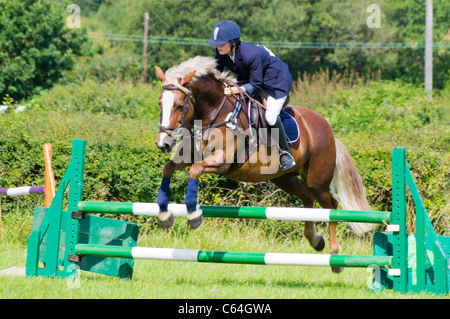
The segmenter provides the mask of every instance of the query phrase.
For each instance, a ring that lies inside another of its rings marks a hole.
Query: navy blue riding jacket
[[[262,46],[258,46],[247,42],[240,42],[235,49],[235,54],[234,63],[229,55],[220,55],[217,49],[215,57],[217,64],[217,70],[222,71],[226,67],[237,75],[237,81],[249,81],[244,86],[249,95],[255,95],[259,90],[263,89],[271,96],[277,99],[288,95],[291,89],[293,80],[288,67],[281,59],[272,54]]]

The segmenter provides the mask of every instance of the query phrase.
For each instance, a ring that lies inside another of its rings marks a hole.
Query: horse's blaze
[[[162,93],[161,104],[161,116],[162,114],[161,122],[161,126],[170,126],[170,122],[171,114],[175,99],[174,93],[170,91],[166,91]],[[171,148],[172,144],[173,144],[169,135],[165,132],[161,132],[158,137],[157,142],[157,146],[162,150],[167,152],[170,151],[169,147]]]

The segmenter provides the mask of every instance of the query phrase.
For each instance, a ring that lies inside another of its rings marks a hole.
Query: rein
[[[236,100],[235,108],[237,107],[237,103],[239,102],[243,104],[245,100],[245,96],[246,97],[248,98],[250,103],[254,103],[255,104],[259,107],[266,109],[266,107],[261,103],[252,97],[246,92],[241,89],[239,83],[231,83],[230,86],[237,87],[239,92],[240,98],[236,98],[234,95],[230,95]],[[208,128],[214,127],[215,128],[225,125],[226,125],[231,122],[228,119],[228,118],[224,121],[217,123],[214,124],[222,110],[227,99],[229,100],[229,98],[226,94],[224,98],[219,108],[219,109],[214,118]],[[235,117],[236,119],[238,116],[242,109],[242,106],[238,111]],[[249,121],[250,115],[250,114],[251,113],[247,114],[244,113],[246,116]]]

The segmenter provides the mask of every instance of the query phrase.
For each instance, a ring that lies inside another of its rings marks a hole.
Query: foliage
[[[69,161],[72,138],[87,139],[85,198],[93,200],[155,202],[159,187],[162,166],[167,162],[168,156],[161,153],[154,144],[157,132],[159,108],[156,103],[160,90],[160,85],[135,85],[113,81],[101,84],[88,80],[66,86],[58,85],[51,89],[44,91],[29,102],[28,110],[22,113],[9,113],[0,115],[2,134],[0,141],[0,187],[42,185],[44,166],[42,152],[42,144],[49,142],[53,143],[53,165],[57,182],[61,179]],[[316,87],[333,92],[335,98],[322,94],[322,101],[315,96],[303,96],[294,92],[291,103],[299,105],[303,102],[308,105],[317,105],[315,110],[329,118],[337,136],[350,151],[364,180],[369,203],[377,210],[391,210],[390,152],[393,146],[406,146],[407,159],[425,204],[436,228],[441,233],[447,233],[450,225],[448,198],[450,164],[448,157],[450,142],[448,93],[443,92],[430,101],[424,97],[423,90],[414,86],[390,82],[366,82],[352,86],[339,80],[327,82],[321,77],[305,75],[303,82],[295,86],[312,90]],[[203,175],[200,180],[199,202],[203,204],[301,207],[302,201],[279,190],[271,183],[253,184],[237,183],[216,175]],[[302,229],[297,223],[269,224],[257,225],[250,221],[239,221],[240,225],[262,227],[266,233],[276,232],[287,237],[301,237]],[[19,211],[31,212],[38,199],[31,197],[0,198],[4,215]],[[172,181],[172,201],[182,203],[188,178],[187,170],[176,173]],[[151,229],[156,225],[154,219],[147,219],[146,225]],[[112,108],[105,102],[109,99],[114,100],[117,106]],[[346,233],[345,223],[339,230]],[[412,205],[408,204],[409,213],[413,212]],[[328,227],[324,223],[320,228]]]
[[[337,94],[344,90],[349,89],[356,85],[362,86],[366,86],[372,81],[381,79],[379,73],[374,73],[366,75],[360,74],[353,71],[347,71],[343,73],[339,73],[335,70],[331,72],[327,69],[310,74],[306,72],[299,74],[297,79],[290,94],[290,97],[294,105],[315,110],[320,110],[324,109],[326,111],[329,107],[337,102]]]
[[[391,210],[391,179],[390,175],[391,151],[393,147],[402,146],[406,148],[407,158],[418,188],[430,216],[435,222],[435,226],[441,233],[450,231],[449,204],[449,166],[450,138],[449,119],[450,107],[447,90],[442,92],[431,100],[425,95],[423,89],[414,85],[388,81],[376,81],[354,86],[349,89],[339,78],[328,82],[322,77],[314,75],[316,81],[298,81],[292,99],[292,104],[305,105],[317,111],[328,119],[337,137],[341,139],[350,151],[364,180],[369,201],[376,210]],[[414,213],[412,199],[408,199],[408,212],[411,217]],[[297,93],[307,91],[317,92],[311,96]]]
[[[142,77],[142,58],[130,50],[121,49],[114,47],[107,50],[105,50],[103,54],[97,54],[92,57],[84,57],[79,59],[72,72],[68,72],[67,76],[64,78],[64,82],[69,84],[78,80],[83,81],[89,79],[98,82],[106,82],[112,79],[119,81],[130,82],[136,84],[140,82]],[[103,48],[101,45],[98,49],[99,52],[103,52]]]
[[[75,63],[74,55],[86,55],[89,51],[86,45],[88,41],[85,30],[75,31],[64,26],[64,16],[62,7],[55,5],[48,0],[37,1],[33,0],[14,1],[0,0],[0,98],[7,94],[16,99],[29,97],[40,90],[51,87],[63,75],[64,71],[71,69]]]
[[[393,19],[397,20],[398,28],[397,39],[407,39],[408,42],[424,42],[425,26],[425,3],[421,1],[396,1],[397,10],[394,13]],[[390,77],[400,77],[408,82],[415,83],[421,83],[424,76],[424,52],[421,48],[414,50],[405,50],[398,52],[396,60],[397,66],[391,70]],[[433,42],[444,42],[448,43],[450,35],[450,31],[448,23],[450,20],[450,5],[448,1],[436,0],[433,3]],[[442,88],[450,78],[450,46],[433,48],[433,87]]]
[[[431,101],[425,96],[423,90],[411,84],[404,84],[402,85],[397,82],[375,82],[366,87],[356,87],[351,90],[342,90],[335,95],[336,99],[336,103],[325,109],[321,109],[322,114],[328,118],[335,131],[339,134],[351,132],[395,132],[399,130],[403,131],[426,127],[428,125],[443,121],[445,115],[448,110],[444,109],[439,99]]]
[[[42,145],[47,142],[53,143],[53,168],[56,180],[61,180],[70,159],[71,143],[72,138],[87,139],[89,146],[86,161],[86,180],[85,189],[91,199],[112,200],[124,201],[128,200],[145,201],[155,200],[161,166],[166,161],[161,153],[156,151],[154,144],[155,135],[148,127],[134,120],[125,120],[120,117],[85,113],[66,112],[62,113],[44,113],[37,119],[36,112],[18,114],[12,113],[0,117],[1,124],[4,129],[0,143],[0,161],[2,168],[0,177],[1,187],[28,186],[43,185],[44,163],[42,153]],[[10,210],[19,198],[2,197],[3,210]]]
[[[180,39],[170,43],[159,43],[158,39],[149,43],[149,66],[158,65],[165,69],[196,55],[214,55],[214,48],[206,45],[206,39],[210,38],[212,28],[218,21],[227,19],[235,21],[240,27],[243,41],[263,43],[288,64],[293,76],[306,72],[312,74],[324,69],[341,73],[352,70],[368,75],[374,72],[380,72],[383,79],[402,79],[407,82],[419,84],[423,83],[424,65],[423,61],[424,51],[422,46],[415,48],[382,48],[374,49],[346,48],[346,44],[367,43],[371,44],[396,43],[424,43],[424,28],[425,2],[413,0],[403,1],[357,1],[353,0],[339,1],[325,0],[319,1],[243,0],[221,1],[168,1],[136,0],[132,2],[124,0],[106,1],[100,5],[97,12],[85,20],[92,31],[118,34],[143,35],[143,12],[150,12],[149,30],[152,37],[174,37]],[[450,18],[450,7],[447,0],[435,0],[434,4],[434,41],[448,43],[448,22]],[[445,46],[434,48],[434,87],[440,89],[444,87],[449,78],[450,66],[450,49]],[[101,42],[106,47],[121,48],[127,52],[134,51],[134,58],[142,57],[142,42],[119,42],[111,40]],[[345,44],[340,48],[283,48],[285,42],[294,43],[336,43]],[[377,4],[380,8],[381,28],[369,28],[366,23],[370,13],[366,8],[371,4]],[[191,39],[205,39],[203,45],[193,45]]]
[[[83,82],[78,81],[63,85],[57,85],[49,91],[45,91],[35,97],[27,103],[32,108],[40,108],[44,112],[71,112],[76,111],[98,113],[110,115],[118,115],[129,118],[142,120],[147,116],[154,124],[159,114],[159,107],[157,103],[159,95],[159,91],[146,84],[138,84],[134,85],[130,82],[115,80],[103,83],[96,82],[88,78]]]
[[[414,0],[389,2],[382,0],[375,1],[381,11],[381,28],[368,28],[367,23],[367,6],[374,1],[338,1],[327,0],[308,2],[265,1],[257,0],[211,1],[161,1],[145,0],[125,1],[81,0],[76,3],[81,7],[82,29],[71,29],[65,26],[65,7],[69,2],[46,0],[5,1],[0,0],[0,98],[7,94],[16,99],[27,98],[43,89],[49,88],[65,75],[64,83],[90,78],[102,81],[114,79],[138,82],[142,72],[142,41],[95,40],[96,47],[88,40],[85,27],[97,32],[142,35],[143,29],[143,12],[149,12],[151,16],[149,26],[151,40],[148,55],[149,77],[153,74],[152,65],[158,65],[165,69],[196,55],[213,55],[215,49],[205,44],[215,23],[223,19],[235,20],[241,28],[243,40],[265,44],[289,65],[292,75],[307,73],[312,74],[328,69],[329,74],[355,71],[367,78],[374,72],[385,79],[397,79],[416,84],[423,82],[423,48],[393,49],[364,49],[344,48],[286,48],[284,44],[333,43],[355,44],[360,43],[423,43],[424,27],[424,3]],[[441,89],[450,84],[450,49],[446,46],[434,47],[434,88]],[[446,1],[436,0],[434,4],[434,42],[448,43],[449,31],[447,22],[450,18],[450,7]],[[174,37],[178,39],[168,44],[153,37]],[[203,43],[192,43],[191,39],[203,39]]]

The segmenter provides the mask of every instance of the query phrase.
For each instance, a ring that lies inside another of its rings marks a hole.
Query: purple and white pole
[[[0,188],[0,195],[11,196],[27,195],[32,194],[41,194],[45,193],[45,187],[43,186],[25,186],[27,187],[7,188]]]

